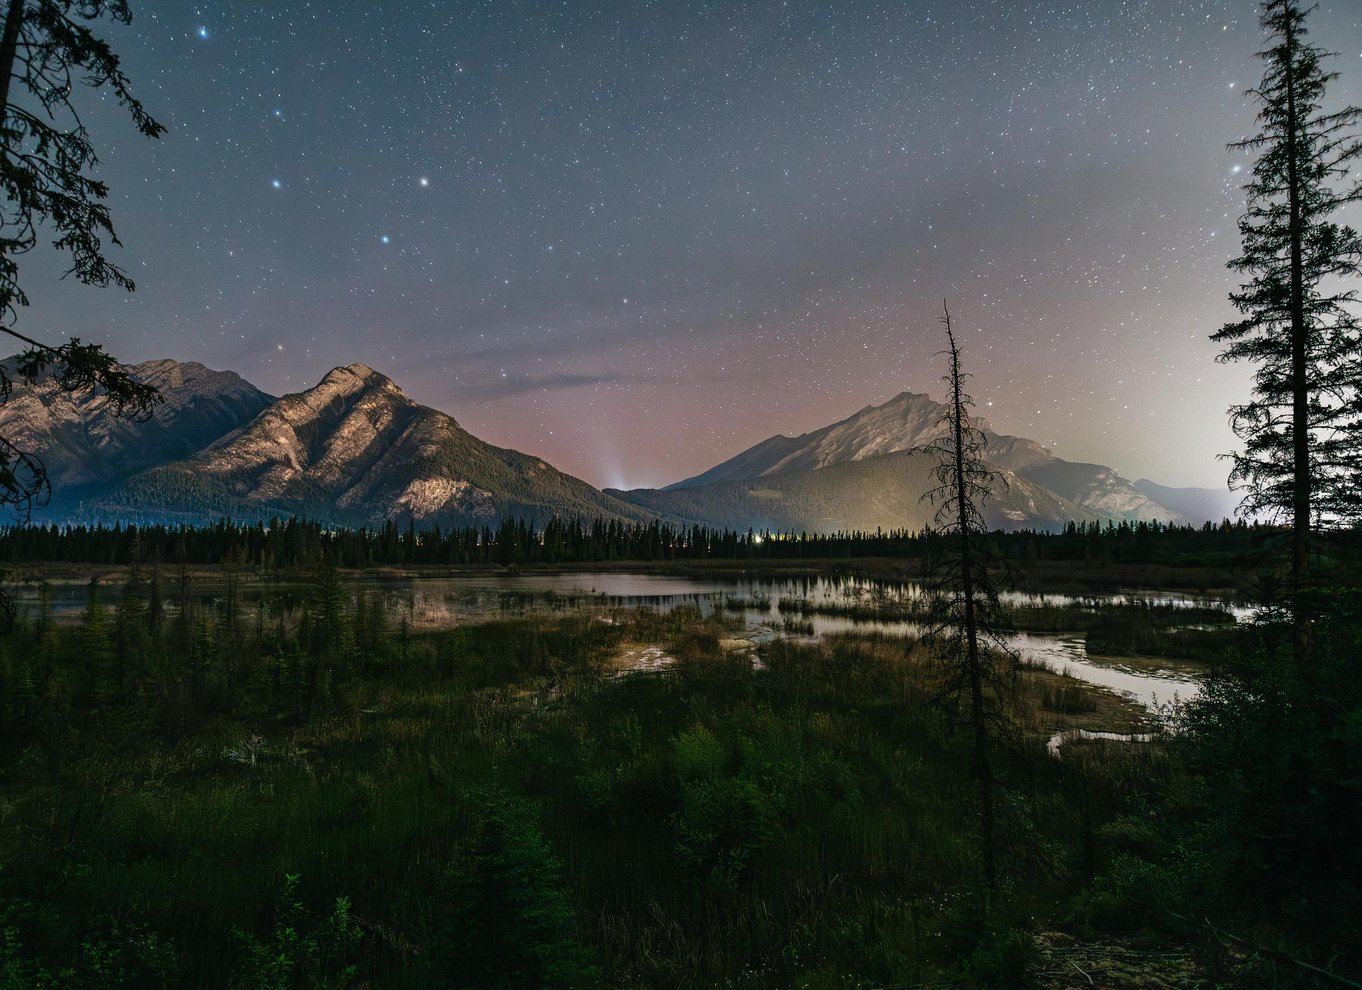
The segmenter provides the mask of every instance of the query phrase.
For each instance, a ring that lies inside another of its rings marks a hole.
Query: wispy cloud
[[[567,372],[543,375],[501,374],[495,372],[480,381],[459,386],[456,393],[461,397],[468,397],[486,401],[512,397],[529,393],[559,391],[613,385],[627,385],[648,383],[654,380],[650,376],[627,375],[616,372],[590,373]]]

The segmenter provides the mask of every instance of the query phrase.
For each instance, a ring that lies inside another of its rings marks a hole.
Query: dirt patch
[[[1115,942],[1083,943],[1059,932],[1048,932],[1035,936],[1039,959],[1034,973],[1035,985],[1046,990],[1155,990],[1197,990],[1208,985],[1204,970],[1189,950],[1184,948],[1141,949]]]
[[[607,665],[607,669],[611,675],[617,678],[633,675],[663,672],[675,667],[678,662],[676,658],[665,651],[663,647],[653,644],[625,644],[616,652]]]

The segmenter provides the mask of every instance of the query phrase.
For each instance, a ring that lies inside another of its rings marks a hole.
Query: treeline
[[[553,520],[541,529],[524,519],[505,519],[498,526],[420,529],[391,521],[374,528],[333,528],[314,521],[291,518],[246,524],[223,520],[211,526],[125,525],[12,526],[0,531],[0,562],[15,564],[44,561],[112,565],[140,563],[215,564],[229,562],[269,569],[307,568],[323,558],[343,567],[492,565],[691,560],[818,560],[869,557],[918,557],[930,554],[938,537],[931,532],[886,531],[825,534],[722,529],[581,519]],[[1059,561],[1202,563],[1231,557],[1280,540],[1284,531],[1276,526],[1225,521],[1218,525],[1177,526],[1154,522],[1069,523],[1061,532],[1017,531],[992,534],[1002,555],[1016,562]]]

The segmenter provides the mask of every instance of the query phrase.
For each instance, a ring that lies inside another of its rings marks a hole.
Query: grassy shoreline
[[[875,557],[797,560],[601,561],[562,564],[377,566],[359,569],[339,569],[345,576],[387,580],[441,577],[465,577],[578,573],[622,573],[738,579],[769,576],[779,578],[857,577],[896,581],[915,581],[923,576],[920,559]],[[1231,598],[1249,591],[1250,575],[1232,568],[1200,565],[1116,564],[1092,562],[1037,562],[1020,568],[1022,591],[1087,594],[1167,591]],[[93,577],[104,581],[125,578],[131,568],[125,565],[68,564],[61,561],[0,565],[8,581],[82,583]],[[237,573],[261,580],[307,580],[308,569],[271,570],[242,566]],[[185,570],[196,578],[220,578],[224,572],[222,565],[189,565]],[[159,564],[163,574],[179,573],[178,565]]]

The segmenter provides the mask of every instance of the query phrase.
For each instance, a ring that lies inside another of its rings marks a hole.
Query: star
[[[1245,397],[1247,370],[1216,365],[1209,335],[1225,322],[1244,193],[1257,157],[1225,146],[1252,133],[1259,33],[1250,0],[1167,0],[1151,5],[1177,22],[1160,34],[1129,15],[1131,0],[1019,5],[1003,0],[927,5],[881,3],[519,4],[493,18],[478,4],[406,4],[440,14],[367,21],[373,4],[207,3],[137,0],[136,38],[109,35],[147,109],[172,129],[152,152],[126,152],[133,134],[109,113],[90,124],[115,216],[131,236],[110,260],[138,272],[136,295],[42,290],[25,318],[42,325],[106,328],[111,350],[136,361],[183,352],[187,296],[204,301],[203,363],[250,374],[252,355],[283,345],[290,356],[254,384],[283,392],[285,364],[298,381],[355,361],[412,369],[403,384],[501,439],[546,437],[540,417],[567,422],[543,448],[551,463],[594,482],[627,468],[660,483],[699,472],[764,437],[830,424],[872,400],[909,389],[939,397],[937,308],[946,296],[973,345],[966,362],[1001,429],[1058,440],[1058,455],[1103,464],[1116,455],[1101,435],[1105,396],[1142,418],[1130,469],[1166,484],[1223,485],[1217,454],[1234,447],[1223,410]],[[1362,90],[1359,0],[1322,0],[1310,28],[1341,56],[1325,109],[1340,109]],[[650,382],[646,408],[625,396],[629,382]],[[302,327],[347,326],[319,342]],[[441,375],[434,352],[467,377]],[[959,64],[989,66],[988,73],[942,71]],[[382,324],[384,353],[363,329]]]

